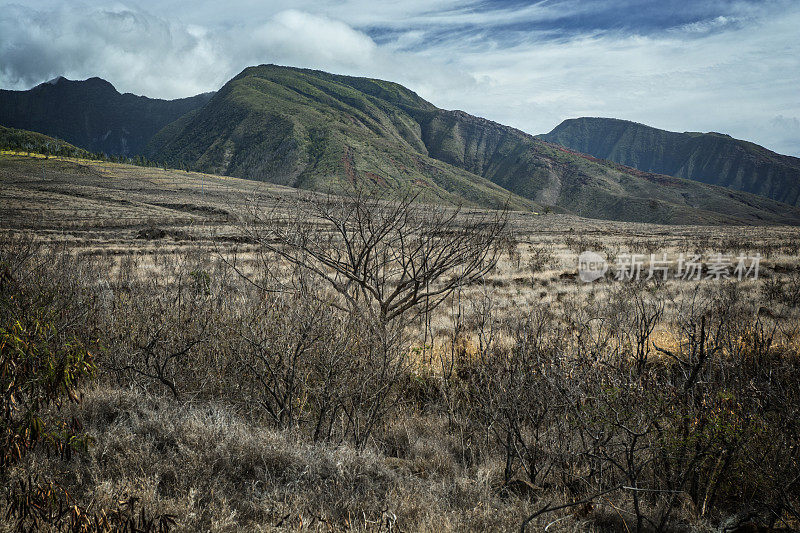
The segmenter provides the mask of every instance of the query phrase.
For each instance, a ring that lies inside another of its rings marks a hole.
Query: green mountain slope
[[[398,84],[362,78],[348,78],[315,71],[268,66],[247,69],[229,82],[200,110],[186,115],[160,132],[149,145],[147,155],[177,166],[184,165],[205,171],[311,189],[336,192],[357,184],[392,188],[400,191],[417,190],[428,200],[498,208],[508,202],[511,208],[528,209],[536,207],[534,202],[512,194],[489,180],[428,156],[418,123],[406,109],[425,110],[436,108]]]
[[[589,217],[661,223],[797,223],[800,212],[780,203],[687,180],[646,173],[571,151],[511,128],[461,112],[441,110],[404,87],[390,82],[273,65],[249,67],[225,85],[203,108],[195,110],[161,130],[147,147],[148,157],[205,171],[312,189],[336,191],[360,183],[399,189],[419,188],[430,199],[495,207],[507,199],[510,190],[512,207],[550,206]]]
[[[156,132],[186,113],[203,105],[210,99],[211,93],[182,99],[168,101],[120,93],[108,82],[99,78],[91,78],[84,81],[73,81],[60,77],[26,91],[0,90],[0,124],[9,127],[34,131],[59,138],[89,151],[128,156],[142,153],[144,147]]]
[[[580,118],[565,121],[541,138],[596,157],[610,160],[645,171],[661,173],[744,191],[794,205],[800,205],[800,158],[777,154],[758,145],[717,133],[674,133],[623,120],[602,118]]]
[[[64,141],[47,136],[43,134],[17,129],[0,126],[0,149],[20,152],[35,153],[60,156],[64,157],[85,158],[91,158],[92,154],[85,150],[76,147]]]

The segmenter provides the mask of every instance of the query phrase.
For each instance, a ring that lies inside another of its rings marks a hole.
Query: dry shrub
[[[34,450],[12,465],[18,479],[52,476],[82,505],[93,500],[111,513],[116,498],[137,498],[154,517],[174,515],[179,529],[220,531],[247,528],[386,530],[515,530],[528,518],[527,530],[592,531],[677,531],[748,519],[753,527],[795,527],[799,519],[800,401],[796,314],[786,299],[791,275],[747,284],[699,284],[653,283],[581,286],[555,281],[559,296],[549,303],[518,305],[497,300],[506,288],[481,282],[502,249],[481,235],[476,250],[468,235],[420,223],[451,220],[441,213],[393,211],[377,201],[358,213],[329,199],[303,204],[305,217],[273,226],[249,228],[248,260],[222,249],[210,255],[194,247],[170,255],[113,257],[79,256],[18,241],[3,247],[0,280],[5,316],[21,318],[38,308],[53,326],[41,340],[57,355],[70,346],[97,350],[99,387],[83,389],[88,400],[68,411],[95,442],[86,453],[64,458]],[[414,273],[433,266],[423,255],[404,257],[407,247],[445,254],[455,238],[476,269],[464,277],[456,259],[415,278]],[[762,288],[782,312],[767,314],[748,296]],[[373,266],[361,273],[349,256],[347,243]],[[664,244],[657,238],[626,243],[641,252]],[[370,238],[355,245],[376,224],[390,243]],[[571,246],[599,248],[598,242],[572,236]],[[65,420],[66,412],[49,406],[46,417]]]

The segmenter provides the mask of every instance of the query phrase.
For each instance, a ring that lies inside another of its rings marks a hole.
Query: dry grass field
[[[408,206],[403,221],[381,233],[375,230],[395,213],[389,203],[354,204],[264,183],[174,170],[3,153],[0,159],[0,350],[5,361],[24,353],[29,380],[2,377],[5,393],[2,530],[22,528],[105,530],[134,525],[144,530],[211,531],[720,531],[795,530],[800,522],[800,228],[664,226],[601,221],[556,214],[507,213],[504,225],[496,213]],[[667,280],[616,281],[617,258],[640,253],[646,279],[652,255],[666,254],[671,270]],[[760,257],[757,279],[708,280],[717,253],[729,259],[732,277],[738,257]],[[609,258],[610,268],[603,280],[585,284],[578,277],[578,254],[589,249]],[[395,239],[387,248],[375,238],[377,266],[349,269],[365,233]],[[700,281],[674,278],[680,255],[700,255]],[[461,255],[425,279],[436,257],[455,251]],[[406,277],[421,280],[393,300]],[[347,235],[332,230],[343,219]]]

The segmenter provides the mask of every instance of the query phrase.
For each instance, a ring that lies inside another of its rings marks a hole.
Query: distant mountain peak
[[[61,82],[62,81],[69,81],[71,80],[67,80],[64,76],[58,76],[41,84],[39,85],[55,85]]]
[[[102,78],[98,77],[91,77],[87,79],[82,81],[74,81],[70,83],[76,84],[80,84],[84,85],[88,87],[92,87],[103,90],[120,94],[112,83]]]
[[[570,149],[545,142],[516,129],[459,111],[442,110],[404,86],[388,80],[332,74],[321,71],[275,65],[248,67],[216,92],[171,101],[119,93],[110,82],[96,77],[74,82],[61,77],[27,91],[0,91],[0,124],[45,133],[94,152],[143,156],[169,165],[333,193],[363,186],[398,191],[419,191],[421,199],[438,203],[540,211],[544,206],[586,217],[643,222],[692,224],[800,223],[800,209],[755,196],[674,177],[635,170],[642,161],[624,166],[587,155],[591,150]],[[717,135],[670,133],[623,120],[583,119],[567,122],[580,135],[605,131],[609,140],[633,136],[649,161],[671,150],[666,138],[676,136],[683,142],[698,142],[700,151],[725,152],[737,164],[778,161],[763,148]],[[778,179],[769,179],[776,188],[784,184],[787,198],[797,191]],[[694,160],[692,168],[706,168],[705,160]]]
[[[99,77],[93,77],[83,80],[70,80],[63,76],[59,76],[26,91],[0,90],[0,125],[33,131],[62,139],[74,145],[92,152],[129,156],[141,154],[145,145],[160,129],[189,112],[205,104],[212,96],[208,94],[176,100],[160,100],[128,94],[120,94],[111,82]]]
[[[337,192],[355,186],[379,187],[401,191],[419,190],[423,199],[444,203],[540,210],[542,205],[588,217],[647,222],[676,223],[798,223],[800,210],[769,200],[668,176],[651,174],[587,156],[539,140],[516,129],[459,111],[442,110],[402,85],[387,80],[331,74],[322,71],[272,65],[249,66],[227,83],[205,106],[162,129],[148,144],[147,156],[170,165],[328,192]],[[621,129],[631,124],[619,121]]]
[[[608,160],[643,171],[669,175],[747,192],[800,207],[800,158],[778,154],[758,145],[717,132],[675,132],[659,129],[639,123],[617,119],[584,117],[565,120],[549,133],[539,138],[598,158]]]
[[[69,87],[75,88],[78,87],[89,87],[119,93],[111,82],[99,77],[91,77],[84,80],[72,80],[61,75],[39,84],[32,89],[40,89],[53,87],[59,89]]]

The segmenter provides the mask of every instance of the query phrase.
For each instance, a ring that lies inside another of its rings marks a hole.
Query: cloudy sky
[[[378,77],[402,83],[440,107],[463,110],[533,133],[546,133],[566,117],[603,116],[628,119],[675,131],[719,131],[756,142],[779,152],[800,155],[800,0],[572,0],[514,1],[403,0],[383,3],[371,0],[323,0],[288,2],[245,0],[159,0],[107,1],[25,0],[25,4],[0,2],[0,87],[23,90],[61,74],[73,80],[100,75],[122,91],[169,99],[214,90],[249,64],[271,63],[316,68],[338,73]]]

